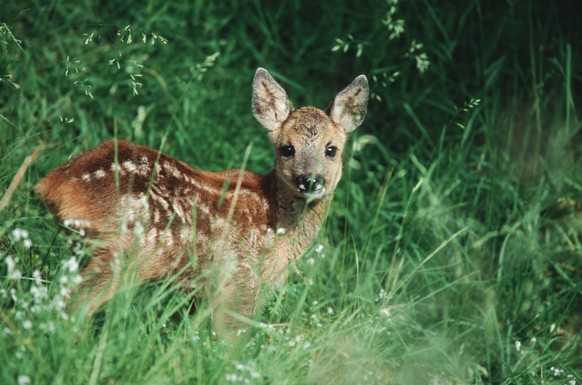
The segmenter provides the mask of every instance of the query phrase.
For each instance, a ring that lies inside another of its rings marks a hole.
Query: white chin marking
[[[300,192],[301,196],[308,201],[311,201],[315,200],[320,199],[326,194],[326,189],[322,187],[319,191],[315,192]]]

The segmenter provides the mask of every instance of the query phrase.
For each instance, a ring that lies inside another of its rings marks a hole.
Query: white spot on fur
[[[66,219],[63,221],[63,225],[67,227],[76,228],[83,228],[81,227],[89,228],[92,226],[90,221],[78,219]]]
[[[114,172],[118,173],[120,175],[124,175],[125,173],[125,172],[118,163],[114,163],[112,164],[111,165],[111,170]]]
[[[267,228],[266,235],[265,239],[268,244],[273,244],[274,242],[275,237],[275,233],[273,229],[269,228]]]
[[[168,162],[164,162],[163,167],[166,172],[176,178],[181,178],[183,175],[178,169],[173,166]]]
[[[141,193],[139,195],[139,202],[142,207],[144,211],[147,211],[149,209],[149,205],[148,198],[145,194]]]
[[[146,233],[144,238],[142,238],[144,241],[146,247],[150,250],[154,250],[156,246],[159,233],[157,229],[153,228],[150,228]]]
[[[209,207],[204,204],[204,202],[201,202],[198,198],[196,208],[206,215],[210,215],[210,211]]]
[[[134,229],[134,234],[139,237],[141,237],[145,232],[145,228],[143,224],[139,221],[137,222],[136,223]]]
[[[179,234],[181,240],[185,242],[190,241],[192,237],[192,232],[190,228],[184,226],[184,227],[181,228]]]
[[[100,169],[96,171],[95,170],[94,177],[100,179],[98,178],[102,178],[106,176],[106,174],[104,170]]]
[[[171,234],[167,234],[164,238],[164,242],[165,246],[170,247],[172,247],[174,244],[174,239],[172,235]]]
[[[139,161],[138,169],[138,173],[143,176],[147,176],[151,171],[151,167],[148,159],[146,156],[142,156]]]
[[[158,163],[154,163],[154,167],[155,175],[161,177],[160,173],[161,169],[160,165]]]
[[[131,173],[135,173],[136,171],[136,166],[132,161],[128,160],[124,162],[123,161],[123,166],[127,171]]]
[[[91,178],[91,175],[89,174],[83,174],[81,178],[86,182],[90,182]]]
[[[180,203],[175,200],[172,205],[172,207],[174,211],[183,222],[186,222],[186,219],[185,214],[182,207]]]

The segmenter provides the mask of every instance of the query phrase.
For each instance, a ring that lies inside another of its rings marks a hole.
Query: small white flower
[[[36,304],[41,303],[44,299],[48,298],[48,289],[46,286],[38,285],[32,285],[30,289],[30,293],[32,294],[34,301]]]
[[[29,234],[26,230],[18,228],[15,228],[12,232],[12,236],[14,240],[14,242],[17,242],[21,240],[25,240],[29,238]]]
[[[66,270],[70,273],[74,273],[77,272],[79,268],[79,264],[75,256],[71,256],[69,259],[64,262],[63,263],[63,268],[68,269]]]
[[[515,346],[517,352],[518,350],[518,353],[521,349],[521,341],[517,340],[515,342]]]
[[[13,257],[9,255],[5,258],[5,262],[7,266],[8,273],[8,277],[9,279],[18,280],[22,277],[22,275],[21,271],[17,269],[17,265],[19,261],[18,257],[14,258]]]
[[[9,272],[8,278],[14,280],[18,280],[22,278],[22,273],[20,270],[16,269],[14,270]]]
[[[315,248],[315,252],[319,254],[323,252],[324,248],[324,245],[322,244],[318,244]]]
[[[31,380],[29,376],[25,375],[19,375],[18,378],[18,384],[21,385],[26,385],[31,383]]]
[[[32,276],[34,280],[36,285],[41,285],[41,282],[42,278],[41,274],[39,270],[34,270]]]
[[[564,374],[564,370],[559,368],[553,367],[551,367],[550,370],[554,376],[555,377],[559,377],[563,375]]]
[[[30,249],[32,245],[32,241],[29,239],[23,239],[23,245],[26,249]]]
[[[375,302],[379,302],[380,301],[386,297],[386,293],[384,289],[382,287],[376,296],[375,301]]]
[[[10,289],[10,293],[11,299],[15,302],[19,301],[18,300],[18,297],[16,293],[16,290],[13,288]]]
[[[286,233],[286,229],[281,227],[282,228],[277,228],[276,234],[279,235],[284,235]]]
[[[311,258],[307,259],[307,264],[310,265],[314,265],[315,263],[315,262],[314,258]]]
[[[33,325],[32,321],[28,320],[25,320],[23,323],[23,325],[24,329],[29,330],[31,329]]]
[[[53,333],[56,329],[55,325],[53,321],[49,321],[45,323],[44,322],[40,324],[40,327],[41,329],[50,333]]]

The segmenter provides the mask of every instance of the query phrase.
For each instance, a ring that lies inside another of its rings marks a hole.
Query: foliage
[[[4,4],[0,13],[0,187],[0,356],[1,384],[189,383],[486,384],[574,384],[582,382],[580,331],[582,302],[582,185],[577,97],[581,94],[580,38],[575,2],[458,2],[375,0],[364,2],[351,1],[209,2],[204,1],[86,2],[29,0]],[[291,280],[277,291],[262,313],[231,343],[214,336],[204,302],[195,303],[168,280],[122,291],[94,320],[69,319],[64,299],[78,280],[79,268],[92,251],[73,237],[64,235],[33,192],[34,183],[70,157],[115,135],[162,150],[198,168],[217,170],[241,165],[247,145],[253,144],[248,169],[268,172],[272,157],[265,133],[250,112],[250,83],[256,66],[267,67],[288,91],[296,107],[307,103],[322,107],[358,73],[369,75],[372,91],[368,116],[351,141],[343,177],[328,219],[316,245],[291,268]]]

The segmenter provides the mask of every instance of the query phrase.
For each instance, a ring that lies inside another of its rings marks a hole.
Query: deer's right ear
[[[252,102],[252,108],[255,118],[266,128],[270,131],[277,130],[288,117],[293,109],[292,103],[289,100],[285,91],[273,78],[265,68],[258,68],[254,77],[252,88],[253,89]]]

